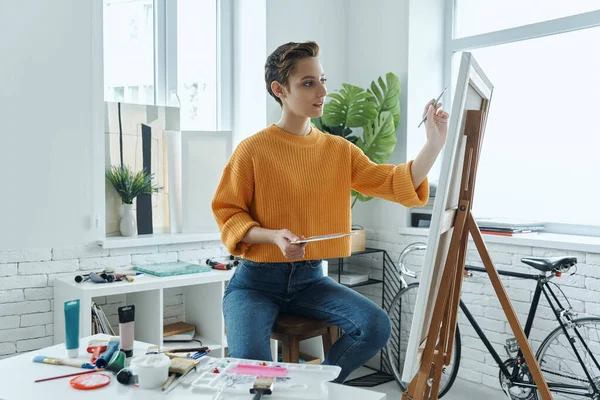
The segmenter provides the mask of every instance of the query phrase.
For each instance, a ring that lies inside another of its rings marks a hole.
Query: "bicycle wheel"
[[[402,381],[402,375],[406,353],[418,291],[418,283],[412,283],[398,293],[393,300],[388,314],[390,318],[392,327],[392,332],[389,340],[386,346],[387,369],[391,370],[396,380],[402,391],[406,391],[407,387],[406,383]],[[452,358],[450,365],[444,368],[438,396],[442,397],[451,387],[457,375],[460,363],[461,349],[460,333],[457,325]]]
[[[550,333],[539,348],[536,357],[555,400],[578,399],[587,398],[600,399],[600,393],[594,390],[585,372],[586,368],[597,389],[600,390],[600,369],[598,365],[600,361],[600,318],[591,317],[575,319],[572,324],[566,326],[568,337],[560,326]],[[571,393],[560,393],[558,385],[564,385],[561,390],[567,390]],[[573,347],[574,345],[583,363],[579,362]],[[568,385],[581,388],[581,390],[567,389]],[[596,396],[590,397],[593,393]],[[537,397],[541,398],[538,393]]]

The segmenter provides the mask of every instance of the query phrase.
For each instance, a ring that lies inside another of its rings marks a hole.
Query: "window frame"
[[[453,100],[452,75],[452,60],[455,53],[504,44],[561,34],[600,26],[600,10],[593,11],[564,17],[481,34],[459,38],[455,38],[456,8],[456,0],[445,0],[444,59],[444,79],[445,85],[449,85],[449,98]],[[592,225],[581,225],[561,223],[545,223],[545,232],[561,234],[600,237],[600,226]]]
[[[173,105],[170,101],[170,94],[177,91],[177,0],[153,0],[154,39],[153,48],[154,74],[154,105]],[[233,110],[233,0],[214,0],[216,4],[217,32],[216,36],[217,44],[216,62],[217,66],[217,94],[216,131],[231,131]],[[95,140],[94,164],[97,175],[94,194],[94,201],[96,212],[93,222],[98,231],[99,244],[106,242],[105,187],[105,153],[104,134]],[[97,74],[103,78],[95,86],[99,95],[95,110],[97,124],[104,130],[104,71],[104,57],[100,57]],[[96,24],[94,28],[94,46],[98,54],[102,54],[104,23],[103,1],[95,2],[94,12]],[[171,243],[202,240],[215,240],[214,235],[206,234],[161,234],[151,243],[167,242]],[[128,238],[133,244],[151,239],[140,237]],[[181,240],[172,239],[175,236],[181,236]]]

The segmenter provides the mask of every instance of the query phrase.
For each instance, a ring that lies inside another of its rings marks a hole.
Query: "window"
[[[600,14],[591,11],[588,16],[597,18],[596,27],[585,26],[565,32],[556,21],[547,21],[535,37],[528,37],[528,26],[516,27],[508,40],[496,31],[472,41],[469,37],[451,40],[452,68],[452,82],[455,86],[461,51],[470,51],[495,86],[479,167],[473,210],[475,217],[521,218],[541,220],[561,231],[561,226],[574,225],[586,225],[580,233],[597,233],[600,225],[600,214],[591,210],[600,196],[600,159],[597,155],[600,143],[593,121],[596,110],[596,92],[600,85],[600,55],[590,50],[590,44],[600,40]],[[538,22],[530,15],[511,16],[516,11],[511,2],[498,2],[494,22],[488,24],[483,8],[469,8],[470,18],[460,19],[461,7],[475,1],[457,0],[456,32],[480,33],[486,29],[500,29],[517,23]],[[540,14],[535,16],[562,17],[583,9],[584,3],[591,9],[591,2],[583,2],[562,3],[562,16],[553,8],[553,14]]]
[[[456,0],[455,10],[456,14],[455,37],[466,37],[525,25],[597,10],[600,6],[598,0],[505,0],[493,2],[489,0]]]
[[[104,0],[104,53],[105,101],[111,101],[144,104],[154,104],[154,45],[153,41],[154,33],[154,9],[152,0]]]
[[[217,125],[217,84],[217,49],[216,2],[212,0],[179,0],[177,6],[177,91],[181,105],[181,130],[215,130]]]
[[[218,69],[226,61],[220,57],[227,57],[231,43],[223,40],[223,46],[219,46],[219,34],[230,28],[229,15],[220,12],[221,1],[215,0],[104,0],[104,46],[105,100],[126,103],[180,106],[181,130],[216,130],[221,122],[218,114],[223,107],[218,101],[227,101],[231,96],[219,92],[221,87],[230,87],[223,79],[228,79],[227,74],[220,75]]]
[[[140,171],[149,164],[154,183],[162,189],[152,195],[151,208],[152,221],[146,221],[146,231],[137,233],[149,233],[148,225],[152,227],[152,233],[182,232],[187,227],[177,218],[186,212],[182,199],[187,186],[183,180],[184,161],[190,162],[189,150],[184,160],[181,141],[185,138],[196,135],[210,138],[206,131],[219,131],[216,135],[222,142],[230,139],[232,101],[233,5],[232,0],[103,0],[97,7],[103,7],[104,85],[104,101],[114,103],[105,107],[105,151],[102,164],[103,170],[122,163],[131,167],[134,172]],[[120,199],[116,192],[109,187],[104,193],[103,223],[99,219],[98,224],[103,226],[106,237],[120,234]],[[149,126],[151,135],[149,140],[142,135],[141,124]],[[192,156],[206,158],[204,152]],[[166,107],[177,107],[176,113]],[[118,108],[116,102],[124,103]]]

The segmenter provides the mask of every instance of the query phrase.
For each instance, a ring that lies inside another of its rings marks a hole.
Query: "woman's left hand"
[[[430,144],[441,147],[444,145],[447,137],[447,129],[449,114],[441,108],[442,103],[439,103],[433,106],[435,100],[433,99],[426,104],[423,116],[427,116],[425,123],[425,127],[427,140]]]

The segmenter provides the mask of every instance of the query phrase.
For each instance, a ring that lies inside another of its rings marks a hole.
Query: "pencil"
[[[63,375],[46,378],[35,380],[34,383],[41,382],[58,379],[68,377],[76,376],[86,374],[103,371],[103,367],[98,369],[91,370],[80,372]]]

